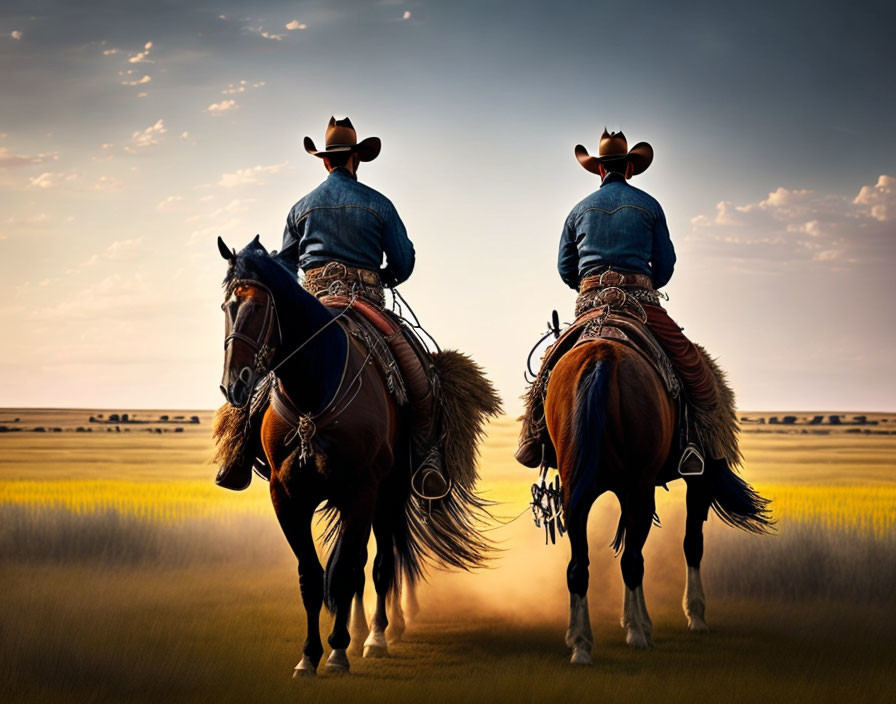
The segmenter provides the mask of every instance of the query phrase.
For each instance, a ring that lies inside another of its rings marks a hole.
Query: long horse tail
[[[711,507],[723,522],[731,526],[753,533],[759,534],[771,532],[775,524],[770,508],[770,500],[760,496],[756,490],[733,471],[728,462],[724,460],[709,460],[707,464],[708,473],[704,477],[708,484],[709,493],[712,498]]]
[[[615,356],[606,355],[588,365],[580,376],[576,391],[575,406],[574,433],[575,458],[571,476],[568,509],[571,513],[588,492],[592,491],[597,480],[601,450],[607,415],[607,390],[615,365]]]
[[[483,527],[493,522],[489,509],[492,503],[476,494],[478,447],[483,437],[488,419],[499,415],[502,411],[500,398],[481,367],[469,357],[455,350],[445,350],[431,355],[439,383],[436,393],[441,405],[442,450],[443,471],[451,486],[450,492],[442,499],[422,502],[412,495],[408,486],[402,509],[396,512],[393,530],[397,572],[412,585],[423,575],[425,561],[429,561],[442,567],[460,568],[467,570],[483,566],[494,551],[494,546],[482,533]]]
[[[388,497],[388,503],[378,506],[378,512],[387,512],[395,559],[384,561],[383,565],[392,565],[391,573],[383,575],[391,586],[400,580],[414,586],[423,575],[427,563],[468,570],[483,566],[496,548],[481,531],[494,521],[489,509],[494,503],[476,494],[478,446],[484,436],[486,421],[502,412],[500,397],[480,366],[469,357],[455,350],[444,350],[431,356],[439,381],[437,392],[441,402],[443,472],[451,484],[451,490],[444,498],[430,501],[419,500],[411,491],[411,469],[409,460],[399,460],[401,467],[381,486],[381,496]],[[324,518],[326,525],[324,540],[331,546],[325,577],[325,604],[331,609],[333,604],[330,587],[331,567],[340,548],[340,516],[335,506],[326,506]]]

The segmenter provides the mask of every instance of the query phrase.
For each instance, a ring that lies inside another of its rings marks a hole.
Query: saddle
[[[645,322],[627,309],[624,301],[609,300],[580,314],[577,318],[545,352],[539,377],[545,390],[550,372],[562,356],[579,345],[602,339],[614,340],[625,344],[639,353],[648,361],[662,380],[667,391],[672,398],[677,398],[681,392],[681,384],[668,356]]]

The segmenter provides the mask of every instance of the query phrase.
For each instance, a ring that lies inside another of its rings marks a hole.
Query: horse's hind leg
[[[326,571],[325,580],[328,602],[335,612],[333,629],[327,641],[333,649],[327,661],[327,671],[348,673],[350,667],[346,652],[351,642],[351,636],[348,629],[351,606],[359,581],[359,573],[363,573],[366,557],[366,546],[370,531],[372,510],[365,503],[360,502],[341,512],[344,520]]]
[[[567,527],[571,551],[571,556],[567,571],[567,581],[570,598],[569,626],[566,635],[566,645],[572,649],[571,663],[577,665],[592,665],[591,651],[593,639],[588,608],[587,595],[589,576],[589,563],[587,533],[587,519],[595,497],[581,498],[577,505],[567,513]]]
[[[686,504],[687,508],[686,528],[683,546],[687,565],[686,586],[682,606],[688,621],[688,628],[694,632],[705,632],[709,630],[705,620],[705,597],[702,585],[700,570],[704,547],[703,527],[708,515],[711,499],[708,483],[704,476],[686,480],[687,484]]]
[[[356,583],[354,596],[352,602],[352,608],[350,622],[351,641],[353,645],[352,652],[356,651],[354,644],[358,644],[357,650],[360,650],[360,646],[367,634],[368,630],[367,618],[364,606],[364,592],[366,579],[363,570],[359,570],[355,572]],[[366,565],[367,559],[366,547],[362,559],[362,563]]]
[[[625,545],[621,559],[621,569],[625,586],[622,625],[626,630],[626,642],[631,648],[644,649],[652,646],[652,624],[647,611],[643,590],[644,563],[642,551],[652,524],[655,508],[653,487],[648,487],[628,496],[623,502],[621,522],[625,530]]]
[[[307,633],[301,660],[294,670],[294,677],[315,675],[323,652],[319,629],[319,618],[323,600],[323,570],[317,555],[312,535],[311,526],[314,511],[318,502],[311,492],[303,497],[303,501],[294,501],[287,495],[275,472],[270,483],[272,500],[278,520],[290,546],[297,558],[300,588],[303,604],[306,611]]]
[[[401,581],[396,574],[395,582],[390,592],[388,600],[388,605],[389,621],[391,625],[389,633],[389,639],[393,642],[400,642],[407,627],[402,601],[404,589]],[[408,584],[408,588],[413,594],[413,587]]]
[[[395,555],[388,523],[391,518],[383,511],[379,511],[373,525],[377,548],[373,566],[373,579],[377,597],[376,609],[370,624],[370,631],[364,643],[364,658],[386,657],[389,655],[385,631],[389,623],[387,612],[387,600],[395,582]]]

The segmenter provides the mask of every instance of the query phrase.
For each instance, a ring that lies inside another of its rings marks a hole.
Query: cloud
[[[404,11],[403,15],[402,16],[402,20],[408,20],[410,19],[412,15],[410,11]]]
[[[168,132],[164,125],[163,119],[159,119],[155,124],[143,130],[138,130],[132,133],[130,146],[125,147],[125,150],[135,154],[137,149],[144,149],[161,143],[161,136]]]
[[[288,161],[283,163],[265,166],[259,165],[244,169],[237,170],[236,172],[223,174],[216,185],[225,188],[231,188],[249,185],[260,185],[264,183],[266,175],[276,174],[288,169]]]
[[[261,27],[247,27],[248,31],[258,35],[265,39],[275,41],[279,41],[283,40],[284,36],[279,34],[272,33],[265,30]]]
[[[227,88],[221,91],[223,95],[231,95],[244,93],[249,88],[258,88],[266,85],[266,81],[262,81],[251,83],[245,80],[241,80],[238,82],[228,84]]]
[[[151,81],[151,77],[148,75],[144,75],[142,78],[134,80],[128,81],[122,81],[122,85],[129,86],[134,86],[143,85]]]
[[[115,241],[101,252],[94,254],[87,259],[72,267],[65,270],[67,275],[75,274],[95,265],[101,261],[111,261],[115,262],[128,261],[136,259],[142,247],[143,236],[131,239]]]
[[[842,267],[893,257],[896,251],[896,178],[882,174],[874,185],[864,185],[854,197],[837,194],[826,194],[807,189],[791,189],[780,187],[760,201],[736,205],[728,201],[718,202],[714,214],[702,214],[692,218],[693,233],[689,240],[699,242],[702,251],[729,259],[763,261],[776,268],[790,268],[809,262],[813,262]]]
[[[8,225],[16,227],[39,227],[48,225],[51,221],[50,216],[42,212],[37,214],[22,217],[10,216],[3,221],[3,225]]]
[[[307,24],[300,23],[296,18],[285,25],[285,28],[290,31],[307,29]]]
[[[19,30],[14,30],[10,33],[10,37],[16,40],[20,40],[21,39],[23,35],[21,31]]]
[[[219,114],[228,111],[238,109],[238,105],[236,101],[232,99],[228,99],[209,105],[206,111],[215,114]]]
[[[64,184],[73,182],[80,177],[76,172],[44,172],[38,176],[29,178],[29,187],[43,190],[57,188]]]
[[[149,59],[147,58],[153,45],[152,42],[147,42],[144,46],[144,51],[140,52],[129,57],[128,62],[131,63],[154,63]]]
[[[896,178],[882,174],[874,186],[863,186],[859,193],[853,201],[853,205],[868,206],[869,215],[880,222],[888,222],[896,217],[894,210],[896,203]]]
[[[184,200],[183,196],[175,195],[167,197],[158,203],[156,207],[156,211],[165,213],[174,212],[179,209],[180,205]]]
[[[118,54],[120,50],[116,48],[109,48],[111,49],[107,49],[103,50],[103,55],[105,56],[109,56]]]
[[[7,147],[0,147],[0,168],[11,168],[23,166],[42,164],[48,161],[53,161],[58,160],[58,156],[54,153],[40,153],[36,155],[20,154],[13,153]]]

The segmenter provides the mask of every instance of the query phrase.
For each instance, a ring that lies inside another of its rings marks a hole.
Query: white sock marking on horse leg
[[[644,631],[644,626],[642,622],[641,611],[639,603],[639,598],[635,590],[631,590],[626,585],[624,588],[624,604],[622,622],[623,627],[626,629],[626,643],[631,647],[637,649],[645,649],[649,647],[649,641]]]
[[[635,590],[637,597],[638,605],[642,628],[649,643],[651,646],[653,644],[652,637],[653,629],[653,625],[646,607],[643,586],[643,584]]]
[[[371,621],[369,633],[364,643],[363,653],[363,657],[368,658],[386,657],[389,653],[385,634],[385,630],[387,622],[386,611],[386,600],[385,595],[378,595],[376,610]]]
[[[592,664],[591,651],[593,643],[593,639],[588,608],[587,595],[581,596],[570,593],[570,606],[569,625],[566,636],[566,645],[574,650],[570,662],[573,664],[588,665]]]
[[[700,569],[688,566],[687,570],[686,587],[683,602],[683,608],[688,620],[688,628],[694,632],[705,632],[709,630],[705,620],[705,595],[703,590]]]

